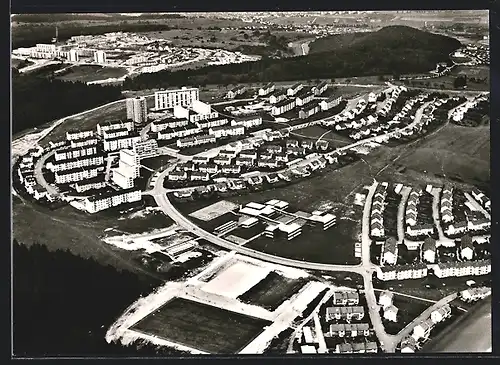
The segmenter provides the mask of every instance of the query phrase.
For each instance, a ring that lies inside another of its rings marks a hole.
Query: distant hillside
[[[432,71],[438,62],[448,61],[450,53],[461,46],[460,42],[452,38],[425,32],[407,26],[390,26],[373,33],[358,33],[321,39],[311,44],[312,53],[306,56],[282,59],[263,59],[259,61],[217,66],[210,66],[194,70],[186,70],[173,72],[165,71],[153,74],[143,74],[125,81],[124,88],[129,90],[145,88],[152,88],[185,85],[226,84],[242,82],[257,82],[302,80],[307,79],[418,73]]]

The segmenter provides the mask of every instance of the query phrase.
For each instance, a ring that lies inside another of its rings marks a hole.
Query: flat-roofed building
[[[192,88],[182,87],[181,89],[177,89],[160,91],[155,92],[155,110],[170,109],[175,107],[173,106],[179,105],[185,107],[190,107],[194,100],[199,100],[199,88]]]

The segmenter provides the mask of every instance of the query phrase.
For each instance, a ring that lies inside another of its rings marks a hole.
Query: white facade
[[[77,168],[99,165],[104,163],[104,155],[90,155],[88,156],[84,156],[79,158],[68,160],[59,161],[54,163],[48,163],[47,166],[48,169],[54,172],[70,170]]]
[[[106,52],[101,50],[98,50],[94,52],[94,62],[96,63],[103,64],[107,62]]]
[[[136,153],[139,159],[154,157],[158,155],[158,142],[153,139],[149,139],[151,140],[141,141],[136,143],[132,148],[134,152],[135,153]]]
[[[127,119],[131,119],[137,124],[141,124],[147,122],[147,102],[145,97],[137,97],[133,98],[128,98],[126,101]]]
[[[70,141],[73,140],[83,139],[84,138],[91,137],[94,135],[94,131],[92,130],[77,130],[73,131],[70,131],[66,132],[66,140]]]
[[[112,194],[107,194],[104,196],[98,196],[87,198],[84,202],[85,208],[89,213],[93,213],[107,209],[111,207],[120,205],[120,204],[140,201],[142,197],[140,190],[132,190],[130,191],[119,192],[115,192]]]
[[[246,129],[242,126],[236,125],[238,126],[228,126],[214,127],[209,129],[209,135],[213,135],[217,138],[219,138],[229,136],[244,135]]]
[[[126,149],[132,147],[135,143],[140,142],[141,138],[140,136],[132,136],[130,137],[120,138],[116,139],[104,140],[103,142],[104,150],[107,151],[114,151],[122,149]]]
[[[56,163],[57,162],[62,161],[64,160],[83,157],[93,155],[97,153],[97,147],[95,146],[87,146],[83,147],[74,149],[73,148],[57,150],[54,155]]]
[[[83,180],[92,178],[98,176],[98,168],[92,167],[93,168],[82,169],[84,168],[79,169],[62,171],[55,172],[55,182],[58,184],[64,184]]]
[[[184,88],[173,90],[168,90],[155,92],[155,107],[157,110],[173,108],[176,105],[180,105],[184,107],[190,107],[194,100],[199,100],[199,88],[190,88],[182,87]]]
[[[72,49],[68,52],[68,56],[67,58],[69,62],[77,62],[79,61],[79,57],[78,53],[76,49]]]

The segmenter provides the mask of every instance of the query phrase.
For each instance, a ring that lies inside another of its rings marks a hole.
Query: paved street
[[[438,236],[437,245],[439,246],[444,245],[451,246],[455,246],[454,240],[446,237],[443,232],[440,222],[439,212],[440,202],[440,194],[441,188],[433,187],[432,191],[433,199],[432,209],[433,213],[433,218],[434,224],[437,228],[438,232]]]
[[[411,192],[412,188],[405,185],[402,189],[401,193],[402,197],[400,203],[398,207],[397,221],[398,243],[398,244],[402,244],[405,236],[405,211],[406,203]]]

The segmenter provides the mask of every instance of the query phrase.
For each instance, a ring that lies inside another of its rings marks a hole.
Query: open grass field
[[[170,218],[164,215],[162,211],[154,210],[156,211],[148,212],[141,211],[139,212],[130,214],[126,217],[121,218],[117,220],[114,226],[114,230],[116,231],[134,234],[141,233],[154,230],[161,229],[168,227],[174,223]]]
[[[241,350],[257,336],[269,322],[264,320],[229,311],[219,308],[180,298],[175,298],[134,325],[130,329],[149,334],[154,335],[164,339],[213,354],[232,354],[237,353]]]
[[[432,303],[420,300],[407,297],[400,295],[394,294],[393,299],[393,305],[399,309],[397,316],[397,322],[392,322],[384,319],[383,321],[386,332],[390,334],[394,335],[402,330],[417,317],[429,307],[433,304]]]
[[[100,80],[104,80],[110,78],[118,78],[123,76],[127,74],[127,70],[125,68],[115,67],[106,67],[95,65],[82,65],[80,66],[74,66],[60,73],[56,78],[61,80],[68,81],[74,81],[87,82]]]
[[[48,135],[42,139],[41,143],[44,144],[50,141],[56,142],[65,139],[66,132],[72,130],[84,130],[95,129],[98,123],[108,120],[116,120],[122,118],[126,118],[126,110],[125,99],[123,101],[115,103],[73,118],[69,118],[57,127]]]
[[[135,262],[136,253],[123,250],[105,243],[100,239],[104,236],[106,228],[117,227],[123,228],[124,224],[134,225],[133,220],[129,222],[116,220],[120,216],[103,214],[89,215],[68,206],[53,211],[49,209],[14,197],[13,202],[13,231],[12,236],[21,243],[29,246],[36,243],[43,244],[50,250],[68,250],[75,255],[87,258],[92,258],[104,265],[110,265],[122,270],[126,270],[145,275],[156,276],[156,274],[146,270],[143,266]],[[140,221],[145,231],[149,229],[150,223],[148,219]],[[170,225],[169,220],[165,217],[165,228]]]
[[[243,294],[238,297],[243,302],[263,307],[269,310],[273,311],[286,300],[299,291],[301,287],[305,284],[305,280],[297,279],[291,279],[280,275],[273,271],[269,273],[266,277],[253,287]]]
[[[405,153],[402,158],[397,161],[397,165],[401,168],[406,168],[405,174],[409,170],[433,174],[439,177],[446,177],[456,181],[468,184],[478,185],[489,184],[490,178],[490,130],[489,126],[471,128],[448,124],[439,132],[427,138],[419,144],[418,148],[412,151]]]
[[[321,140],[329,141],[333,146],[337,147],[341,147],[347,145],[351,142],[349,138],[336,134],[333,132],[318,125],[315,125],[290,133],[294,135],[301,137],[306,137],[313,138],[317,140],[321,137]]]
[[[491,280],[491,275],[489,275],[440,278],[430,275],[424,278],[401,281],[396,281],[382,282],[375,278],[373,281],[374,287],[378,289],[386,289],[393,290],[399,293],[406,294],[421,298],[433,300],[437,301],[448,295],[464,290],[468,288],[466,282],[473,279],[479,287],[484,282],[486,286]]]

